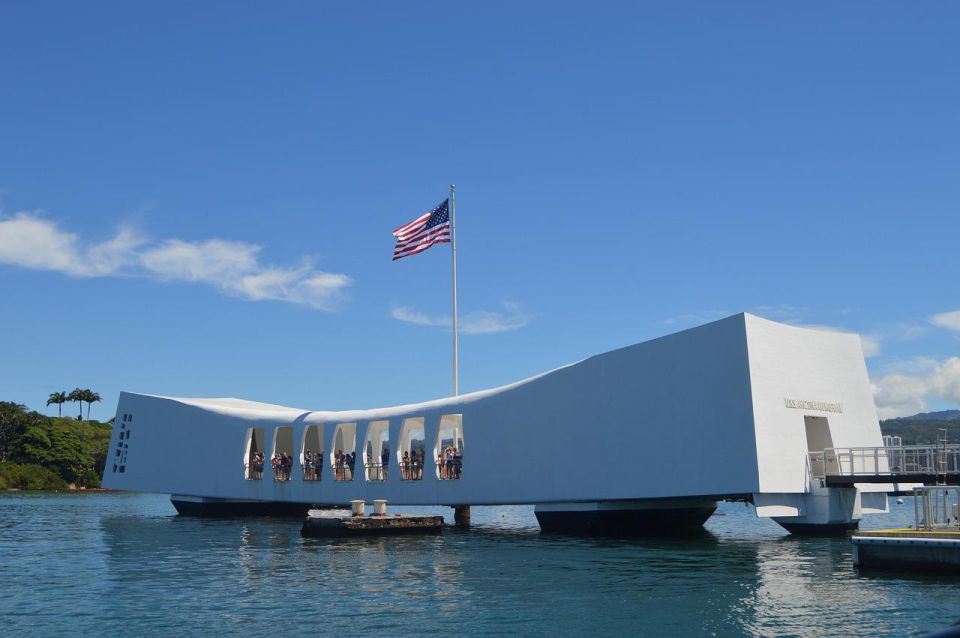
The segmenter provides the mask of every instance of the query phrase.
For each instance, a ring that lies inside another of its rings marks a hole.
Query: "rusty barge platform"
[[[364,512],[364,503],[360,501],[352,501],[352,513],[344,515],[334,515],[329,512],[311,510],[305,519],[300,534],[306,537],[338,537],[416,534],[439,534],[445,525],[443,515],[422,515],[386,514],[386,501],[375,501],[375,512],[367,517]]]

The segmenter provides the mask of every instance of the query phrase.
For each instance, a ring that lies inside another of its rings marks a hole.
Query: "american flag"
[[[392,259],[395,260],[421,252],[435,244],[442,243],[450,243],[450,236],[449,199],[446,199],[435,208],[412,221],[396,229],[391,233],[398,239]]]

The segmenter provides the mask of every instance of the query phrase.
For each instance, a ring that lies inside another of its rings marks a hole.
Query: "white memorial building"
[[[772,517],[790,531],[833,531],[854,528],[863,512],[885,512],[889,485],[858,484],[848,488],[826,488],[812,473],[810,460],[827,448],[883,446],[883,442],[858,335],[781,324],[743,313],[718,321],[606,353],[502,387],[410,405],[347,411],[313,411],[234,399],[185,399],[124,392],[120,396],[103,485],[115,489],[168,493],[180,514],[304,513],[310,505],[344,505],[355,499],[385,499],[393,505],[470,505],[533,504],[542,529],[594,533],[669,532],[702,525],[722,499],[751,501],[759,516]]]

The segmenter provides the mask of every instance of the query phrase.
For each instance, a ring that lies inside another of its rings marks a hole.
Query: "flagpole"
[[[455,196],[456,184],[450,184],[450,208],[451,230],[452,260],[452,306],[453,328],[453,395],[458,396],[458,316],[457,293],[457,272],[456,249],[455,214]]]

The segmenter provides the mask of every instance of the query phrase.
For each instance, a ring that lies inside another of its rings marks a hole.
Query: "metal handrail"
[[[458,459],[455,459],[448,464],[445,459],[439,458],[436,463],[438,471],[438,476],[439,480],[460,480],[462,473],[462,457]]]
[[[401,480],[422,480],[423,476],[424,464],[419,461],[400,461]]]
[[[322,474],[323,463],[315,461],[305,461],[302,466],[302,481],[315,482],[321,480]]]
[[[953,486],[926,486],[913,488],[915,516],[915,529],[923,529],[929,531],[957,528],[960,524],[957,501],[960,500],[960,488]]]
[[[263,476],[263,470],[264,468],[263,463],[244,463],[244,476],[246,480],[262,480]]]
[[[960,472],[960,445],[922,445],[834,448],[829,448],[823,451],[823,476],[881,476],[903,474],[940,474]],[[814,452],[809,455],[811,459],[820,453]]]
[[[354,477],[354,471],[350,464],[347,461],[343,460],[338,463],[333,463],[334,477],[334,481],[352,481]]]
[[[366,463],[365,466],[367,480],[373,482],[381,482],[386,480],[387,474],[387,467],[380,463]]]

